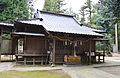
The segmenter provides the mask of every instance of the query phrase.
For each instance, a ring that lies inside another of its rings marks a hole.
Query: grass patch
[[[54,70],[52,71],[30,71],[22,72],[14,71],[4,72],[0,72],[0,78],[70,78],[70,76],[69,76],[61,70]]]

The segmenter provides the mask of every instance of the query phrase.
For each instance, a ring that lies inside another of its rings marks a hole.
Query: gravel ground
[[[120,66],[115,66],[111,67],[104,67],[96,68],[101,70],[107,72],[120,77]]]

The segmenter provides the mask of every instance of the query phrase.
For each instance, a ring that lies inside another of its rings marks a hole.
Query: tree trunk
[[[115,26],[115,47],[117,53],[118,51],[118,22]]]

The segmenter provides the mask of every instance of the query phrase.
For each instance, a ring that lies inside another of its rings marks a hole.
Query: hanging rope
[[[80,39],[76,40],[64,39],[61,38],[57,36],[50,35],[49,37],[51,38],[55,38],[61,41],[69,41],[71,42],[78,41],[76,42],[81,41]],[[87,42],[91,39],[90,38],[88,39],[81,42]]]

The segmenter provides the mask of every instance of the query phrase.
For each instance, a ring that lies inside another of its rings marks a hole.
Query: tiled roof
[[[104,35],[94,32],[94,29],[86,27],[87,26],[80,26],[80,24],[75,20],[73,16],[65,15],[61,14],[57,14],[45,12],[41,12],[41,15],[43,19],[43,21],[38,20],[40,19],[35,19],[23,20],[19,20],[18,22],[30,24],[41,25],[48,31],[55,32],[69,33],[76,34],[89,35],[98,36],[102,36]]]
[[[105,30],[101,30],[89,27],[85,26],[82,26],[86,29],[89,29],[95,32],[101,33],[104,32],[102,33],[107,32]]]

